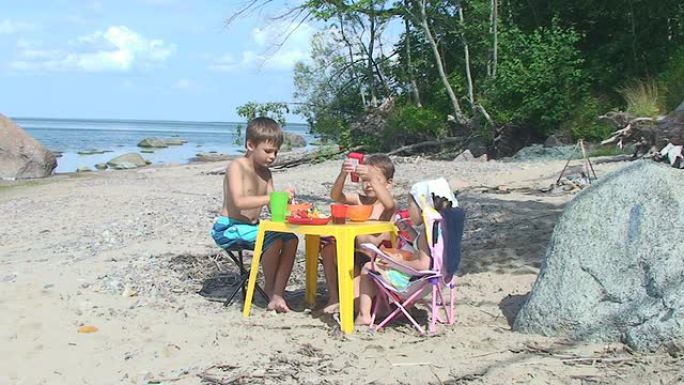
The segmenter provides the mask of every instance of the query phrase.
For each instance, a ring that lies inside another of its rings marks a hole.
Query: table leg
[[[354,329],[354,321],[353,317],[354,307],[354,291],[353,287],[354,267],[354,238],[346,234],[336,234],[338,279],[339,291],[340,308],[341,328],[344,333],[351,334]]]
[[[315,303],[317,285],[318,263],[318,258],[320,250],[320,236],[316,235],[305,235],[306,259],[306,282],[305,301],[306,305],[312,307]]]
[[[258,271],[262,252],[265,234],[265,230],[261,224],[258,228],[253,257],[251,265],[248,287],[243,309],[243,317],[248,317],[250,312]]]

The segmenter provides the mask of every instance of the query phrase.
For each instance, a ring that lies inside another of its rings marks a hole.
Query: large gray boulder
[[[55,156],[40,143],[29,135],[20,127],[7,117],[0,113],[0,179],[12,180],[19,179],[39,178],[51,175],[57,164]]]
[[[138,147],[147,148],[164,148],[168,147],[168,145],[165,140],[157,138],[146,138],[142,140],[137,144]]]
[[[283,146],[285,146],[289,148],[297,148],[304,147],[308,144],[307,143],[304,137],[298,134],[288,132],[284,132],[284,141]]]
[[[140,154],[136,153],[129,153],[118,156],[112,159],[106,163],[108,167],[118,170],[127,169],[132,169],[145,166],[149,163],[144,160]]]
[[[169,146],[180,146],[188,142],[184,139],[178,138],[160,138],[150,137],[142,139],[137,145],[138,147],[147,148],[166,148]]]
[[[581,340],[607,341],[622,341],[635,350],[648,351],[679,346],[684,339],[684,172],[654,162],[640,161],[610,175],[581,193],[568,205],[555,228],[539,275],[526,302],[519,312],[513,326],[516,331],[554,336],[564,336]]]

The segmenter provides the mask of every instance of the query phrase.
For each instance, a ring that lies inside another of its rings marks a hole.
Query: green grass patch
[[[658,96],[658,84],[653,80],[648,79],[646,80],[637,80],[629,83],[625,86],[617,90],[627,103],[626,111],[638,117],[654,117],[660,114],[660,110]]]
[[[600,146],[595,148],[590,151],[589,156],[593,157],[614,156],[623,155],[625,151],[614,145],[609,146]]]

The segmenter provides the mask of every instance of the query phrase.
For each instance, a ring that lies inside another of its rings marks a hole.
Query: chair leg
[[[456,295],[456,290],[455,283],[452,283],[450,289],[450,301],[449,318],[448,316],[449,325],[452,325],[455,321],[455,308],[454,304]]]
[[[436,333],[436,323],[439,316],[439,309],[437,303],[438,291],[441,295],[437,285],[433,284],[432,287],[432,315],[429,326],[429,333]]]
[[[240,281],[237,287],[226,300],[224,303],[224,306],[230,306],[238,292],[241,291],[243,302],[245,299],[247,290],[246,285],[249,279],[250,270],[246,269],[244,265],[244,261],[243,250],[237,250],[238,256],[236,257],[230,250],[225,250],[228,255],[234,262],[238,267],[239,271]],[[269,299],[264,290],[258,285],[255,285],[256,291],[260,293],[263,297],[267,303]]]
[[[240,249],[238,253],[239,257],[239,262],[240,260],[239,266],[241,277],[241,281],[240,286],[242,290],[242,295],[243,301],[245,300],[246,296],[246,286],[245,284],[248,279],[249,275],[249,273],[244,267],[243,251],[241,250]]]
[[[224,301],[224,306],[229,306],[232,304],[233,300],[236,295],[240,290],[240,287],[234,289],[232,293],[229,297],[228,296],[225,302]]]
[[[244,277],[241,287],[242,289],[242,296],[244,301],[246,294],[246,284],[248,281],[250,271],[244,267],[244,261],[242,251],[241,249],[239,253],[240,261],[240,267],[241,273]],[[255,287],[256,291],[260,293],[266,302],[268,303],[270,300],[265,292],[258,283]]]

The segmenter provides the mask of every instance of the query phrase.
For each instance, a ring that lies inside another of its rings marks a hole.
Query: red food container
[[[345,224],[346,222],[347,210],[347,206],[343,204],[333,204],[329,207],[331,207],[331,214],[333,221],[334,224]]]
[[[408,211],[404,209],[399,211],[395,215],[395,223],[399,230],[399,247],[401,248],[405,243],[413,244],[414,241],[417,235],[416,231],[413,227],[413,223],[410,219]]]
[[[352,163],[355,169],[359,164],[363,164],[364,156],[362,153],[359,153],[353,152],[348,154],[348,158],[352,160]],[[357,182],[359,181],[359,177],[357,173],[353,172],[351,174],[351,181],[353,182]]]

